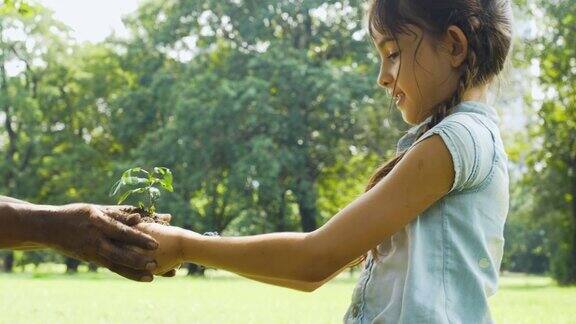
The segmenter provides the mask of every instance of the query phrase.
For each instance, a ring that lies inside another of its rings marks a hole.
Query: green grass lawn
[[[0,275],[0,323],[339,323],[348,305],[356,278],[346,273],[311,294],[258,283],[222,272],[209,272],[207,279],[189,278],[180,275],[173,279],[159,278],[150,284],[133,283],[105,271],[96,274],[84,273],[76,275],[19,273]],[[500,290],[490,301],[494,318],[499,323],[576,323],[576,288],[559,288],[550,279],[540,277],[508,276],[502,278]]]

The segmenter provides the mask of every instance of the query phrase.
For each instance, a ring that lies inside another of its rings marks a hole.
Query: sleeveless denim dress
[[[404,228],[386,239],[377,248],[379,252],[378,258],[368,257],[352,296],[352,302],[344,317],[344,323],[492,323],[487,299],[496,292],[504,242],[504,226],[509,207],[509,179],[507,167],[507,157],[498,128],[499,118],[494,108],[479,102],[465,101],[453,108],[449,115],[415,141],[416,133],[431,117],[410,129],[398,142],[397,152],[409,149],[417,143],[436,133],[442,138],[451,155],[455,171],[455,179],[452,187],[446,195],[423,212]]]

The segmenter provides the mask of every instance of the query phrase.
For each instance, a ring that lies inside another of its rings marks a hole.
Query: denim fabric
[[[441,137],[449,150],[453,161],[455,176],[453,186],[445,196],[427,209],[403,229],[383,241],[378,247],[379,254],[376,259],[371,256],[367,259],[352,297],[352,302],[344,317],[344,323],[492,323],[487,299],[496,292],[504,242],[503,231],[509,207],[509,178],[507,168],[507,157],[498,128],[499,118],[494,108],[480,102],[466,101],[456,106],[446,118],[415,141],[416,133],[428,120],[413,127],[399,140],[397,150],[402,152],[435,133]]]

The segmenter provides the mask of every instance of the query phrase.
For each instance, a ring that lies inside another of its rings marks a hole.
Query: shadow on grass
[[[24,280],[53,281],[117,281],[134,282],[106,270],[101,270],[96,273],[84,272],[68,274],[61,272],[27,272],[5,273],[0,273],[0,280],[15,280],[19,281]],[[252,282],[251,280],[232,274],[223,272],[210,274],[204,277],[198,276],[187,276],[185,272],[180,272],[175,278],[168,278],[156,277],[154,281],[199,281],[219,283],[248,282]],[[357,282],[358,278],[347,275],[335,278],[329,282],[332,285],[344,285],[348,286]]]
[[[557,288],[557,286],[548,284],[544,284],[542,285],[511,285],[507,286],[505,285],[500,287],[500,289],[510,291],[530,291],[544,289],[553,288]]]
[[[69,274],[61,272],[28,272],[4,273],[0,273],[0,280],[31,280],[54,281],[121,281],[130,282],[129,280],[101,268],[98,273],[84,272]],[[186,271],[182,271],[174,278],[166,278],[156,277],[154,281],[192,281],[199,280],[207,282],[227,282],[250,281],[250,280],[233,274],[221,271],[217,271],[209,272],[205,277],[195,276],[186,276]],[[551,288],[565,288],[559,286],[552,282],[506,282],[500,284],[499,290],[514,291],[534,291],[543,290]],[[351,275],[347,273],[333,279],[328,283],[331,285],[341,285],[348,286],[356,284],[358,280],[358,274]],[[574,287],[565,287],[569,289],[574,289]]]
[[[113,274],[103,273],[76,273],[72,274],[62,273],[42,273],[44,272],[34,273],[27,272],[25,273],[4,273],[0,274],[0,278],[5,279],[21,280],[25,279],[26,280],[30,279],[35,280],[90,280],[96,281],[105,280],[128,280],[121,277]]]

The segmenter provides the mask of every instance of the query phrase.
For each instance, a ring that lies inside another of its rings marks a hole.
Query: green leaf
[[[138,177],[137,174],[148,175],[148,172],[139,167],[137,168],[133,168],[125,171],[122,175],[119,181],[117,181],[112,187],[109,196],[114,196],[118,194],[120,190],[127,186],[142,185],[140,184],[148,185],[152,184],[149,178]]]
[[[158,179],[158,183],[159,183],[161,187],[170,192],[173,192],[173,175],[169,168],[161,167],[155,167],[153,171],[161,176]]]
[[[168,172],[170,172],[170,170],[168,168],[164,167],[154,167],[153,172],[161,176]]]
[[[130,195],[131,194],[130,191],[127,191],[123,193],[118,199],[117,204],[120,204],[126,200]]]
[[[118,180],[111,188],[109,195],[110,197],[115,196],[118,192],[121,186],[121,180]]]
[[[138,173],[145,175],[147,177],[149,177],[149,173],[145,170],[139,167],[135,167],[137,168],[132,168],[127,170],[123,173],[122,178],[125,178],[134,177],[138,175]]]
[[[123,184],[126,185],[133,185],[144,184],[149,185],[151,182],[151,180],[147,178],[144,178],[132,176],[130,177],[123,178]]]
[[[146,188],[138,188],[136,189],[124,192],[120,197],[118,200],[118,204],[120,204],[126,200],[129,196],[133,194],[144,193],[146,190]]]
[[[152,187],[151,187],[148,189],[150,197],[152,201],[156,201],[160,196],[160,192],[158,188]]]

